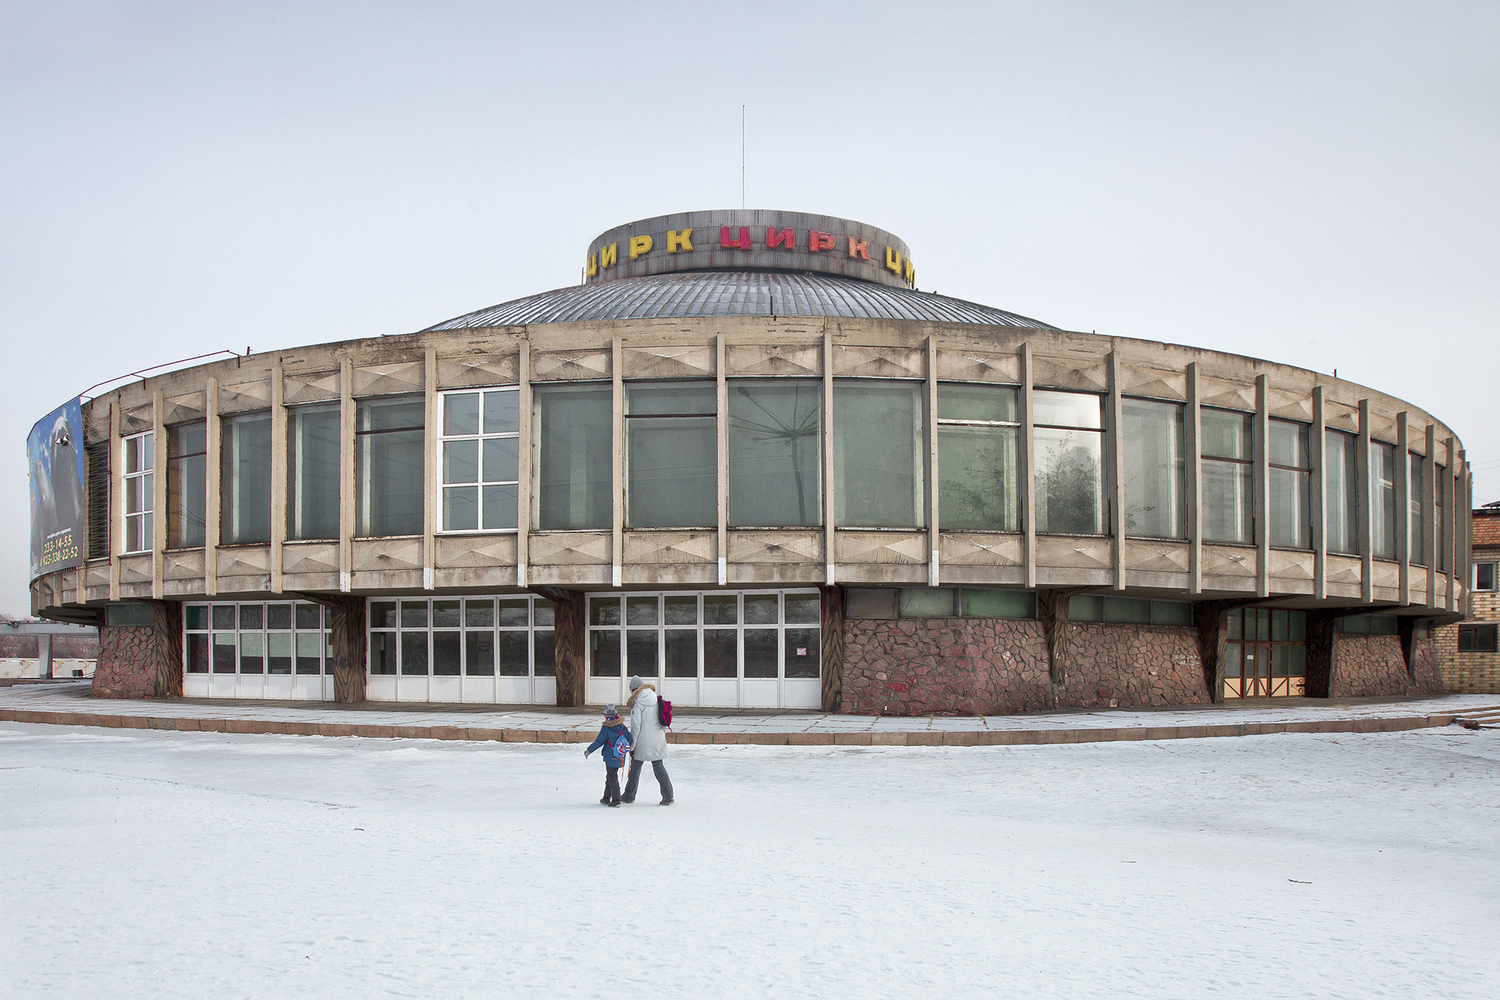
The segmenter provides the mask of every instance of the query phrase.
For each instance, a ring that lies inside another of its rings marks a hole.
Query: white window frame
[[[153,430],[121,437],[122,501],[123,531],[121,554],[148,552],[154,548],[154,504],[155,446]],[[140,495],[144,498],[144,508],[133,512],[128,510],[133,482],[142,483]],[[150,463],[133,470],[128,460],[133,442],[137,456],[150,455]]]
[[[1500,563],[1486,560],[1474,562],[1473,590],[1477,592],[1490,593],[1500,589]],[[1480,585],[1479,575],[1481,566],[1488,566],[1490,575],[1490,587],[1484,587]]]
[[[442,534],[487,534],[516,532],[518,527],[486,527],[483,518],[484,512],[483,491],[485,486],[512,486],[516,491],[518,520],[520,499],[519,483],[520,467],[520,404],[519,385],[489,386],[449,390],[439,393],[437,412],[433,430],[437,444],[436,467],[431,502],[436,505],[438,525],[436,531]],[[510,481],[484,479],[483,456],[485,440],[514,439],[517,447],[517,479]],[[444,482],[447,448],[450,442],[476,441],[479,476],[478,481],[452,484]],[[476,434],[444,434],[448,397],[468,394],[479,394],[479,429]],[[486,433],[483,428],[484,398],[489,393],[514,393],[517,407],[517,431]],[[446,522],[445,492],[452,487],[471,487],[476,490],[478,507],[475,528],[450,528]]]

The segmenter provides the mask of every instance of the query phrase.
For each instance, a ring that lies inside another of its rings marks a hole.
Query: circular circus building
[[[266,352],[176,370],[61,406],[32,432],[34,612],[102,627],[95,695],[584,705],[624,700],[629,675],[651,678],[678,705],[929,715],[1192,703],[1263,697],[1394,695],[1440,691],[1430,629],[1461,618],[1468,600],[1470,475],[1459,440],[1439,419],[1395,397],[1309,370],[1198,348],[1072,332],[996,308],[918,291],[909,248],[892,234],[851,220],[787,212],[729,210],[663,216],[609,230],[589,245],[581,284],[506,302],[411,333]]]

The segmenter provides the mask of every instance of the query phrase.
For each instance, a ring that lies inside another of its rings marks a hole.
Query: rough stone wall
[[[1436,629],[1434,639],[1443,686],[1447,691],[1465,693],[1500,693],[1500,652],[1458,652],[1459,625],[1455,624]],[[1472,617],[1467,623],[1485,623],[1500,622],[1500,592],[1473,592],[1472,597]],[[1492,553],[1485,558],[1494,558]]]
[[[1050,679],[1045,638],[1040,622],[1028,620],[942,618],[938,619],[846,620],[841,710],[849,713],[902,715],[999,714],[1066,708],[1207,703],[1209,699],[1194,628],[1070,623],[1066,685],[1057,688]]]
[[[1374,635],[1368,636],[1339,634],[1334,643],[1331,697],[1361,697],[1441,694],[1443,690],[1436,652],[1431,638],[1414,638],[1414,668],[1410,674],[1402,652],[1400,637],[1393,635]]]
[[[107,698],[141,698],[153,695],[156,674],[157,648],[154,628],[150,626],[101,626],[99,630],[100,647],[91,690],[92,696]]]

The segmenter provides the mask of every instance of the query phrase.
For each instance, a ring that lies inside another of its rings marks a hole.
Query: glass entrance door
[[[1305,612],[1278,609],[1238,609],[1228,614],[1228,638],[1225,649],[1224,698],[1256,698],[1298,696],[1305,694]]]

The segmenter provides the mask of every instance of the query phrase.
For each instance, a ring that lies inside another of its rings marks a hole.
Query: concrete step
[[[1479,707],[1465,711],[1454,716],[1454,723],[1470,729],[1493,728],[1500,728],[1500,705]]]

